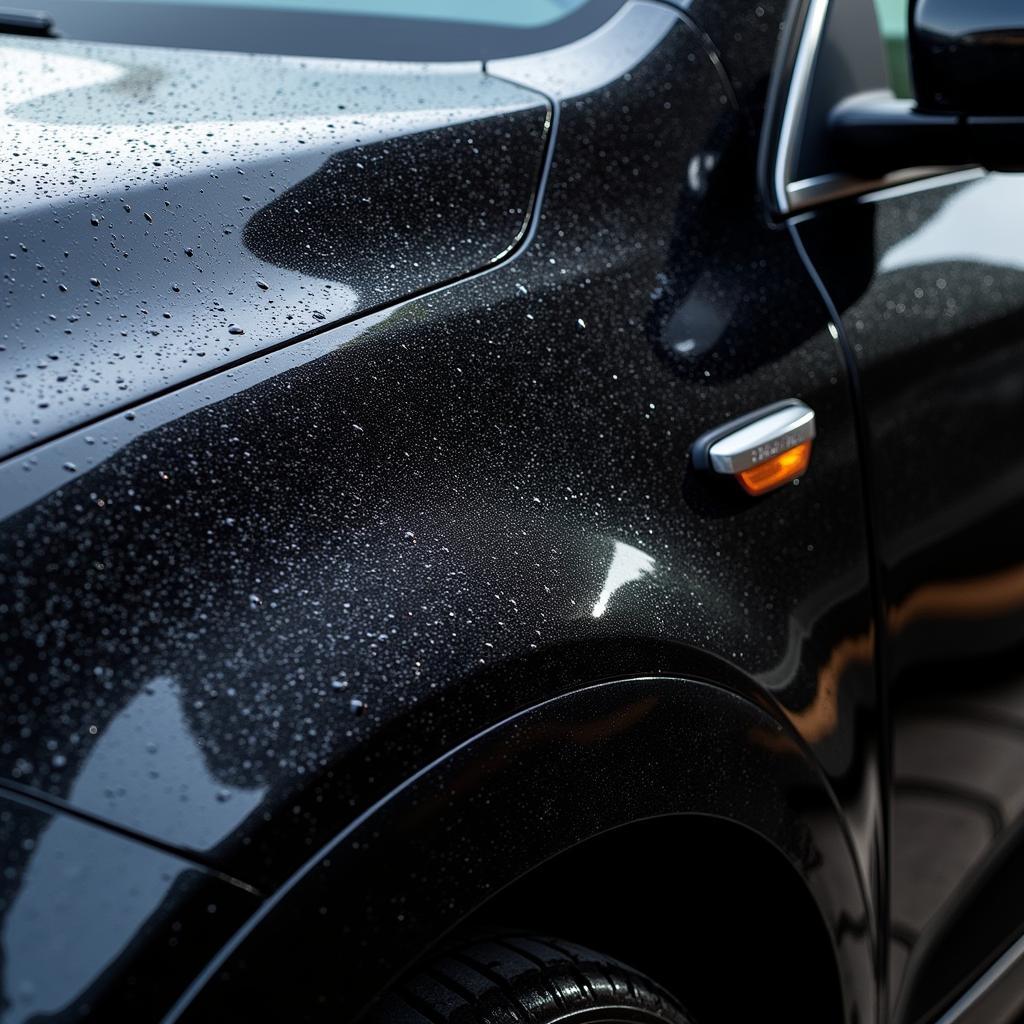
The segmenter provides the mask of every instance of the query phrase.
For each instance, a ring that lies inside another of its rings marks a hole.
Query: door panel
[[[837,305],[858,370],[865,411],[885,619],[881,657],[890,696],[893,752],[891,802],[891,993],[898,998],[897,1020],[917,1020],[950,1000],[1021,931],[1020,871],[1024,864],[1024,560],[1024,177],[968,172],[822,209],[796,229]]]

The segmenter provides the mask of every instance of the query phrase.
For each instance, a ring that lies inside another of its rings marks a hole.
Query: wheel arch
[[[541,905],[559,873],[604,848],[657,832],[664,843],[660,878],[679,877],[678,896],[710,891],[707,871],[717,864],[720,887],[732,881],[725,864],[743,865],[745,854],[758,857],[736,892],[764,897],[749,908],[754,916],[778,896],[773,907],[786,918],[748,922],[742,954],[754,955],[753,935],[790,951],[763,959],[792,965],[792,980],[823,962],[807,951],[826,936],[838,983],[822,999],[841,1002],[843,1020],[875,1020],[874,916],[845,822],[818,764],[781,716],[730,689],[693,678],[628,678],[582,688],[522,711],[469,740],[388,794],[309,860],[217,957],[167,1020],[200,1021],[224,1012],[287,1012],[290,1020],[314,1020],[328,1010],[340,1019],[354,1019],[396,978],[460,926],[490,925],[501,907]],[[703,873],[691,858],[689,871],[674,868],[672,855],[685,849],[703,858]],[[813,937],[792,938],[794,920],[820,922]],[[272,994],[263,983],[269,965],[285,981]],[[633,872],[652,865],[653,856],[633,855]],[[584,943],[587,937],[572,932],[562,937]]]
[[[843,1020],[843,992],[834,945],[822,913],[800,872],[770,840],[740,823],[712,815],[682,813],[631,822],[591,838],[537,866],[493,896],[460,925],[457,933],[474,935],[533,934],[562,938],[618,959],[660,983],[699,1020],[783,1019],[818,1023]]]

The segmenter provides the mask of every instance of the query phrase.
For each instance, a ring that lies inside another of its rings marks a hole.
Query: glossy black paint
[[[849,993],[870,991],[874,984],[871,913],[844,822],[814,761],[785,717],[724,689],[689,680],[661,678],[612,682],[559,697],[511,718],[454,751],[357,820],[314,858],[277,898],[266,905],[211,970],[197,997],[176,1021],[205,1021],[227,1014],[286,1014],[293,1020],[350,1019],[445,930],[519,875],[522,864],[541,864],[559,852],[624,824],[678,814],[724,816],[770,840],[814,893],[829,931],[841,945],[842,988]],[[260,974],[281,948],[300,944],[306,955],[289,966],[288,986],[270,994],[259,985]],[[680,829],[674,884],[651,895],[662,905],[685,904],[692,859]],[[774,984],[813,988],[798,960]],[[652,904],[644,919],[664,929],[666,944],[672,929]],[[832,991],[826,1019],[841,1019],[842,1003]],[[685,935],[675,939],[675,958],[691,961]],[[716,1009],[726,1020],[730,997],[719,991]],[[630,876],[636,899],[644,892],[643,879]],[[647,859],[652,868],[659,856],[653,850]],[[665,976],[678,973],[678,959]]]
[[[151,1019],[168,1008],[179,991],[260,904],[255,893],[166,852],[152,849],[74,816],[63,815],[32,799],[8,793],[0,797],[0,851],[4,868],[0,878],[0,939],[2,943],[0,1015],[5,1022],[51,1019]]]
[[[1024,468],[1019,441],[1024,434],[1024,279],[1018,251],[1024,183],[1019,177],[971,172],[909,190],[896,190],[823,211],[799,226],[800,235],[841,311],[849,343],[856,358],[870,438],[870,454],[885,605],[882,651],[892,708],[892,987],[898,1020],[920,1020],[945,1004],[1020,932],[1018,883],[1024,850],[1020,838],[1024,745],[1020,739],[1021,658],[1024,653],[1024,549],[1019,528],[1024,508]],[[842,251],[831,243],[838,235],[851,241]]]
[[[1024,105],[1018,98],[1018,84],[1024,69],[1019,43],[1024,40],[1024,15],[1000,0],[969,5],[947,0],[923,0],[911,4],[907,50],[913,69],[915,99],[893,97],[872,4],[863,0],[835,0],[829,5],[820,54],[815,66],[806,121],[801,132],[798,178],[840,172],[876,180],[889,172],[926,167],[949,168],[976,164],[993,170],[1018,171],[1024,168]]]
[[[664,5],[639,1],[566,53],[489,63],[487,81],[524,99],[524,124],[552,112],[529,223],[519,245],[484,272],[265,352],[58,437],[0,465],[0,592],[4,786],[122,830],[260,890],[268,901],[190,986],[181,985],[175,1018],[256,994],[249,982],[269,957],[287,979],[295,1019],[325,1004],[351,1012],[445,929],[551,853],[652,814],[716,814],[753,830],[783,850],[814,896],[834,941],[844,1020],[874,1021],[881,969],[883,829],[868,549],[853,401],[836,330],[789,234],[767,222],[756,184],[756,130],[779,24],[771,5],[737,10],[733,38],[710,16],[703,32]],[[814,407],[820,428],[810,471],[798,484],[756,502],[689,470],[687,449],[698,434],[750,409],[793,396]],[[302,253],[294,225],[269,206],[251,245],[270,235],[307,311],[332,268]],[[291,195],[332,204],[333,164],[318,161]],[[353,952],[343,992],[315,973],[334,943]],[[431,154],[424,169],[426,194],[442,194],[453,173]],[[337,223],[302,222],[311,246],[336,244]],[[155,238],[142,234],[138,253],[163,259]],[[146,963],[130,940],[123,962]],[[537,128],[522,153],[536,161]],[[443,131],[423,141],[448,147]]]
[[[548,108],[542,96],[484,75],[478,65],[400,65],[231,54],[212,60],[205,53],[0,37],[2,131],[12,151],[0,201],[0,230],[5,246],[0,335],[0,455],[8,455],[262,352],[330,323],[395,301],[492,264],[517,244],[528,220],[546,143]]]
[[[927,112],[948,112],[964,115],[1024,115],[1024,105],[1019,96],[1020,83],[1024,72],[1024,14],[1017,5],[1007,0],[982,0],[969,4],[954,0],[914,0],[911,5],[910,22],[911,66],[917,103]]]

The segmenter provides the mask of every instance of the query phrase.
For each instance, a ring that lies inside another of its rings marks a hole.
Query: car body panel
[[[7,455],[335,322],[469,273],[497,261],[517,244],[528,220],[546,144],[548,105],[538,94],[489,77],[474,63],[427,65],[232,54],[5,37],[0,50],[0,128],[12,152],[0,188],[0,231],[6,244],[0,360],[0,455]]]
[[[552,147],[523,244],[490,269],[288,344],[73,431],[0,464],[3,716],[15,724],[0,748],[0,772],[27,791],[181,852],[266,892],[282,892],[281,921],[326,908],[336,921],[350,894],[295,884],[357,817],[437,760],[510,716],[604,680],[653,675],[713,681],[749,698],[725,702],[740,723],[759,704],[774,726],[765,768],[798,762],[846,824],[822,856],[857,899],[823,907],[844,961],[846,1020],[873,1021],[883,819],[878,768],[877,687],[865,513],[851,390],[834,326],[789,234],[765,221],[756,182],[755,96],[740,106],[708,37],[664,5],[634,0],[603,29],[562,53],[492,63],[491,73],[551,96]],[[759,501],[689,466],[691,441],[722,422],[786,397],[802,399],[816,412],[818,435],[806,477]],[[740,759],[722,765],[720,814],[750,823],[753,793]],[[508,862],[466,897],[476,900],[533,864]],[[598,76],[582,55],[586,49],[622,60]],[[398,961],[368,949],[377,980]],[[712,810],[681,793],[671,813]],[[624,823],[631,790],[603,826]],[[540,751],[554,766],[564,753],[556,743]]]
[[[713,655],[797,706],[816,695],[832,644],[812,636],[822,615],[852,603],[867,629],[863,534],[813,514],[816,492],[847,493],[852,516],[859,504],[859,478],[840,355],[785,234],[761,230],[762,254],[749,249],[755,202],[731,215],[751,275],[773,256],[779,291],[748,290],[728,246],[731,200],[707,194],[703,168],[727,158],[732,118],[718,74],[686,27],[670,17],[644,62],[619,79],[562,107],[560,139],[536,238],[520,258],[485,275],[268,357],[250,388],[241,372],[185,390],[173,401],[202,403],[220,384],[230,395],[146,431],[117,416],[109,429],[135,438],[95,465],[6,520],[8,568],[21,616],[7,665],[34,686],[5,689],[29,736],[29,750],[9,751],[6,771],[23,784],[66,797],[85,751],[59,771],[31,753],[53,715],[91,749],[129,701],[174,693],[199,750],[236,781],[291,803],[293,785],[330,767],[393,718],[460,681],[471,690],[548,650],[633,635]],[[822,425],[812,473],[801,484],[758,504],[686,471],[688,442],[706,428],[783,393],[805,397]],[[139,818],[178,796],[147,785],[145,769],[135,779],[147,796],[134,802],[93,789],[87,810],[170,843],[186,839],[183,823],[158,826]],[[597,123],[617,129],[622,153],[659,139],[640,162],[626,156],[601,179],[588,168]],[[850,749],[826,709],[807,737],[833,751],[836,769],[849,768]],[[662,123],[622,119],[620,106],[664,94]],[[472,702],[460,691],[449,729],[431,729],[432,742],[455,739]],[[60,460],[71,438],[34,453],[40,463]],[[4,471],[31,482],[37,472],[11,459]],[[513,707],[539,695],[502,684]],[[704,227],[713,233],[722,257],[707,260]],[[793,316],[792,289],[801,289],[806,321]],[[676,92],[689,116],[669,114]],[[675,206],[675,224],[664,221],[663,204]],[[664,203],[648,203],[651,188],[665,192]]]
[[[851,175],[843,157],[822,148],[816,176],[800,184],[785,154],[820,139],[821,112],[854,93],[885,84],[849,78],[875,62],[860,59],[881,42],[872,11],[858,0],[817,0],[793,6],[793,18],[777,63],[772,112],[764,132],[762,176],[778,216],[800,204],[808,211],[789,222],[839,326],[856,391],[874,556],[881,713],[888,845],[885,857],[889,1013],[896,1022],[988,1017],[984,990],[1018,1003],[1014,970],[1020,970],[1022,829],[1020,667],[1024,646],[1024,600],[1020,523],[1024,500],[1020,439],[1024,434],[1024,281],[1019,249],[1023,192],[1020,176],[986,173],[979,168],[911,167],[880,180]],[[897,82],[906,82],[907,51],[914,47],[914,17],[890,52]],[[934,97],[917,97],[927,108]],[[784,201],[799,192],[799,204]]]
[[[879,552],[885,603],[884,664],[892,707],[892,965],[894,996],[903,988],[897,1019],[910,1021],[933,1015],[1020,933],[1018,882],[1022,853],[1024,743],[1020,733],[1021,659],[1024,649],[1024,546],[1020,528],[1024,507],[1024,277],[1018,242],[1024,229],[1024,183],[1016,176],[968,171],[913,188],[893,189],[821,212],[798,229],[840,310],[858,367],[869,435]],[[831,241],[840,235],[851,242],[839,251]]]
[[[60,813],[23,795],[6,791],[0,795],[0,844],[4,870],[0,878],[1,940],[4,954],[0,964],[0,1020],[7,1024],[46,1019],[114,1019],[119,1013],[147,1019],[168,1009],[180,989],[260,904],[260,898],[251,890],[161,850],[153,849],[75,816]]]
[[[317,855],[265,905],[168,1017],[168,1023],[213,1020],[226,1014],[286,1016],[292,1021],[355,1020],[365,1005],[440,936],[522,873],[523,864],[542,864],[556,854],[625,824],[679,814],[715,816],[752,830],[781,851],[818,902],[836,958],[845,1000],[830,1009],[845,1016],[855,1007],[869,1021],[875,983],[870,901],[845,821],[817,765],[786,718],[725,689],[685,678],[618,680],[568,694],[522,712],[457,748],[371,808]],[[669,907],[685,907],[694,856],[682,843],[668,856],[678,865],[669,885],[653,893],[631,872],[628,885],[634,899],[648,903],[646,920],[671,932]],[[685,988],[684,937],[677,937],[677,958],[663,984]],[[289,983],[272,993],[259,985],[260,973],[271,959]],[[793,958],[779,986],[808,985],[800,958]]]

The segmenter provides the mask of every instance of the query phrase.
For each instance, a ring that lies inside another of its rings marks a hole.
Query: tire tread
[[[545,1024],[566,1014],[604,1006],[623,1005],[646,1011],[663,1024],[693,1024],[692,1020],[671,996],[648,978],[619,961],[568,942],[552,938],[505,933],[455,945],[425,964],[383,998],[370,1018],[373,1024]]]

